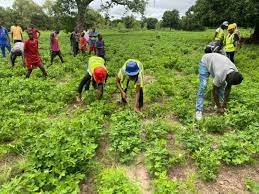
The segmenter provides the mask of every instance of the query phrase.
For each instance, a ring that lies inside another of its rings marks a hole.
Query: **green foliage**
[[[253,193],[258,194],[259,192],[259,183],[252,180],[253,179],[247,178],[246,181],[246,186],[247,190]]]
[[[129,193],[136,194],[140,193],[140,191],[139,186],[135,183],[131,182],[126,175],[124,170],[120,168],[112,168],[108,169],[105,169],[99,176],[97,186],[98,184],[98,193],[103,194],[107,194],[118,193],[125,194]]]
[[[158,22],[159,21],[155,18],[146,18],[145,20],[147,24],[147,28],[148,30],[152,29],[156,29],[156,25]]]
[[[116,157],[120,162],[125,163],[130,161],[134,159],[134,158],[139,152],[141,148],[140,129],[140,125],[138,116],[134,113],[128,110],[124,111],[123,111],[113,114],[111,118],[111,126],[109,132],[109,138],[111,146],[110,150],[114,153]]]
[[[178,29],[180,26],[180,20],[179,11],[175,9],[171,11],[165,11],[162,18],[162,26],[165,27],[169,27],[170,29],[175,28],[173,29]]]
[[[167,177],[165,173],[162,173],[158,178],[154,180],[154,193],[157,194],[175,194],[179,193],[178,186],[179,185],[175,182],[171,180]]]

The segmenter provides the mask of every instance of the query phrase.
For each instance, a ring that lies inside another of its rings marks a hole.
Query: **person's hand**
[[[76,102],[81,103],[82,101],[81,96],[79,95],[77,96],[76,97]]]
[[[121,95],[122,99],[127,103],[128,102],[126,93],[124,91]]]
[[[221,107],[217,109],[217,113],[222,114],[224,114],[225,110],[223,107]]]
[[[139,108],[135,107],[134,106],[134,111],[137,113],[141,112]]]

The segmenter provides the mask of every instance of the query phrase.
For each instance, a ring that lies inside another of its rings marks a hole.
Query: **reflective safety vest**
[[[223,43],[224,37],[224,30],[222,28],[218,28],[216,31],[217,35],[216,34],[215,40],[220,41],[222,41]]]
[[[225,38],[225,52],[232,52],[236,51],[236,48],[234,44],[235,43],[234,38],[234,34],[235,36],[234,32],[233,34],[230,35],[229,33]]]
[[[106,69],[105,64],[104,66],[105,62],[104,59],[100,57],[94,56],[93,56],[89,58],[87,70],[90,75],[92,76],[92,72],[93,73],[95,68],[100,67],[102,67]]]

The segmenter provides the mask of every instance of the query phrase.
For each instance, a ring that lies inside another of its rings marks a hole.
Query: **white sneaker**
[[[199,121],[202,119],[202,112],[201,111],[197,111],[196,114],[196,120]]]

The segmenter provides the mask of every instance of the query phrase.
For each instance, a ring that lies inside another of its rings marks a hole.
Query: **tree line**
[[[259,2],[256,0],[217,0],[213,1],[209,0],[197,0],[195,5],[191,6],[183,17],[180,17],[178,9],[165,11],[161,20],[154,18],[148,18],[144,17],[144,11],[147,4],[147,0],[135,0],[131,1],[125,0],[115,0],[105,1],[101,7],[104,11],[116,5],[123,5],[134,13],[136,12],[142,14],[142,19],[138,20],[133,16],[129,16],[114,20],[112,20],[107,13],[103,17],[99,12],[89,8],[89,4],[95,0],[46,0],[44,4],[41,6],[37,4],[32,0],[15,0],[11,8],[6,8],[0,7],[0,17],[7,27],[12,25],[16,22],[25,27],[32,23],[41,29],[46,30],[58,28],[68,31],[72,31],[75,26],[80,26],[85,29],[95,26],[107,26],[131,29],[129,28],[139,29],[143,28],[150,29],[155,29],[163,27],[172,29],[195,30],[202,30],[206,27],[214,27],[218,26],[224,21],[234,22],[243,27],[255,27],[255,34],[259,34]]]

